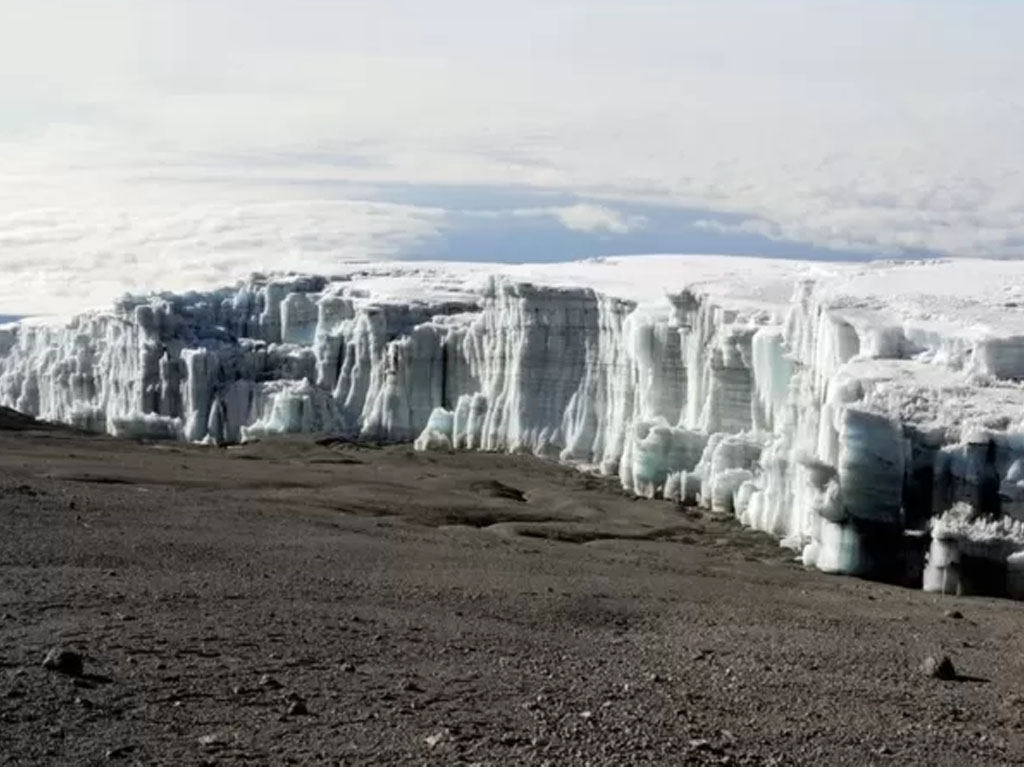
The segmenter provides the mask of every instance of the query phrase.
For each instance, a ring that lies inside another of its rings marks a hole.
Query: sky
[[[0,9],[0,315],[67,312],[108,303],[125,291],[178,290],[227,284],[253,271],[329,271],[341,261],[436,258],[544,262],[616,253],[703,252],[815,258],[1024,257],[1024,2],[985,0],[431,0],[2,0]]]

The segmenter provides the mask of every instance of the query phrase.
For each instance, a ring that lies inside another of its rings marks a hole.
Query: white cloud
[[[554,215],[567,229],[584,232],[606,232],[618,234],[624,234],[644,226],[645,222],[643,216],[627,215],[606,206],[582,203],[571,206],[559,207],[551,210]]]
[[[552,218],[568,230],[584,233],[598,233],[625,234],[644,228],[647,222],[644,216],[632,214],[627,214],[610,206],[591,203],[579,203],[568,206],[525,207],[506,209],[491,209],[464,211],[456,212],[477,218],[496,220],[509,217],[519,219]]]

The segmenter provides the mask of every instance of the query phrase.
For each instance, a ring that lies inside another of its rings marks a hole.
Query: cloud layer
[[[1024,49],[1019,44],[1024,4],[906,0],[883,3],[808,0],[626,3],[607,0],[520,0],[504,4],[457,0],[381,2],[126,0],[11,0],[0,5],[0,268],[20,283],[0,282],[0,311],[35,311],[54,302],[54,286],[96,297],[123,288],[234,276],[245,267],[327,266],[339,259],[411,255],[446,225],[443,203],[362,202],[357,185],[530,186],[585,197],[589,202],[552,203],[543,213],[571,231],[614,235],[643,229],[643,220],[622,213],[621,203],[643,201],[706,209],[705,231],[768,237],[873,253],[932,252],[969,256],[1024,257]]]
[[[374,202],[306,200],[268,202],[164,204],[84,206],[80,205],[22,210],[0,217],[0,306],[16,314],[63,314],[85,308],[106,305],[125,292],[198,289],[225,285],[253,271],[293,271],[329,274],[342,262],[388,258],[436,235],[441,213],[431,209]]]

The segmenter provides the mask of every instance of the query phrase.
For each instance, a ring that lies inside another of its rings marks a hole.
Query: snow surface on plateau
[[[422,262],[347,264],[335,276],[254,276],[239,286],[213,291],[126,297],[113,309],[0,326],[0,403],[37,416],[115,434],[229,443],[268,433],[324,430],[383,440],[412,440],[422,449],[529,451],[617,476],[630,492],[703,504],[777,536],[822,570],[921,583],[940,591],[996,591],[1024,598],[1024,377],[1024,262],[962,260],[841,264],[708,256],[651,256],[539,265]]]

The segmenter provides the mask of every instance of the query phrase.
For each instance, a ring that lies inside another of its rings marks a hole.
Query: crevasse
[[[42,418],[118,435],[229,443],[271,433],[325,431],[384,441],[413,441],[421,449],[525,451],[619,477],[624,489],[640,495],[700,504],[776,536],[821,570],[912,582],[937,591],[993,591],[1024,597],[1024,451],[1024,338],[1015,316],[1002,323],[975,279],[975,300],[954,309],[978,322],[966,327],[928,305],[934,294],[878,291],[878,279],[949,286],[959,262],[824,268],[796,262],[680,258],[607,260],[566,270],[380,266],[334,277],[254,277],[234,289],[125,298],[111,310],[86,313],[65,321],[38,321],[0,326],[0,403]],[[658,291],[636,290],[621,273],[634,267],[666,272]]]

